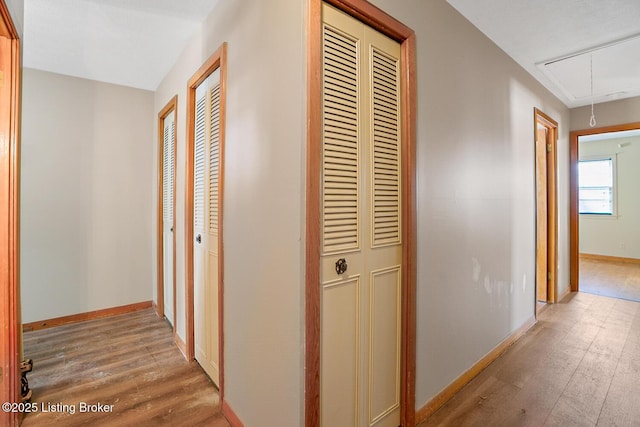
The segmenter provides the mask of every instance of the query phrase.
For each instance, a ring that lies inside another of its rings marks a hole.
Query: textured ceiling
[[[215,4],[216,0],[25,0],[24,67],[37,69],[149,90],[155,90],[162,79],[173,65],[191,37],[198,29]]]
[[[540,0],[535,1],[520,0],[446,0],[570,108],[591,103],[591,58],[593,58],[593,98],[596,103],[640,95],[640,0]]]

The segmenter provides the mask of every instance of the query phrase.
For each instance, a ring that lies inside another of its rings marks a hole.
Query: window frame
[[[615,219],[618,217],[617,200],[618,199],[617,192],[617,154],[613,153],[612,154],[592,155],[579,158],[577,167],[578,171],[577,187],[578,193],[578,211],[579,217],[610,219]],[[611,161],[612,172],[611,199],[612,197],[611,206],[611,213],[585,212],[580,212],[580,188],[581,190],[579,171],[580,167],[580,163],[584,162],[603,161],[607,161],[607,160]]]

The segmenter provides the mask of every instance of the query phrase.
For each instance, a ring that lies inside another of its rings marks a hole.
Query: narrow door
[[[400,104],[399,66],[400,50],[399,44],[340,11],[325,4],[323,8],[323,75],[322,115],[323,119],[322,197],[321,308],[321,424],[326,427],[353,426],[397,427],[400,423],[401,291],[402,266],[400,168]]]
[[[175,165],[175,149],[174,145],[175,137],[175,111],[171,111],[164,119],[163,148],[163,205],[162,214],[163,264],[163,284],[164,306],[164,314],[167,320],[173,325],[174,323],[173,303],[174,299],[174,228],[174,187]]]
[[[219,212],[219,163],[220,71],[215,71],[196,89],[196,101],[194,155],[194,321],[195,358],[215,384],[219,385],[219,374],[218,277],[218,262],[219,240],[218,232]]]
[[[537,298],[539,302],[547,302],[548,298],[548,280],[549,276],[548,261],[548,204],[547,161],[547,130],[544,126],[538,125],[536,132],[536,203],[537,207],[536,212],[536,276]]]

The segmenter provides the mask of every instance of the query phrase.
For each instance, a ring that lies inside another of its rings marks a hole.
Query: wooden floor
[[[220,412],[218,391],[196,362],[187,363],[173,342],[171,328],[149,309],[119,316],[24,333],[24,356],[33,359],[33,370],[28,376],[33,395],[32,401],[38,409],[37,413],[26,414],[22,426],[63,426],[67,427],[83,425],[100,426],[197,426],[230,427]],[[80,412],[82,403],[113,405],[110,413]],[[51,412],[60,407],[64,412]]]
[[[583,293],[573,293],[558,304],[549,305],[540,315],[537,324],[498,359],[474,379],[420,427],[441,426],[640,426],[640,303]]]
[[[579,281],[580,291],[594,294],[607,296],[635,301],[640,301],[640,264],[625,262],[621,262],[589,259],[581,257],[579,267],[580,276]]]

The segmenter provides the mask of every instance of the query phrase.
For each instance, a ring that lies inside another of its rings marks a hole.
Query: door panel
[[[547,251],[548,247],[548,228],[547,219],[548,215],[547,190],[547,133],[546,128],[542,127],[537,129],[536,136],[536,203],[537,207],[536,212],[536,276],[537,300],[543,302],[547,302],[548,264],[547,266],[548,255]]]
[[[397,43],[332,7],[323,5],[323,88],[322,111],[323,116],[322,183],[321,326],[321,425],[326,426],[372,426],[397,427],[400,421],[401,262],[400,126],[399,47]],[[337,267],[344,259],[347,271],[339,272]]]
[[[194,157],[194,330],[195,358],[215,384],[219,384],[219,320],[218,316],[219,292],[218,274],[219,264],[219,203],[220,169],[219,164],[220,74],[217,70],[201,83],[196,90],[195,138]]]
[[[174,231],[174,188],[175,166],[175,151],[174,147],[175,135],[175,111],[171,111],[164,119],[163,152],[163,262],[163,283],[164,305],[164,314],[167,320],[173,325],[174,321],[173,305],[174,291],[173,283],[174,281],[174,244],[173,246],[174,239],[173,235]]]

